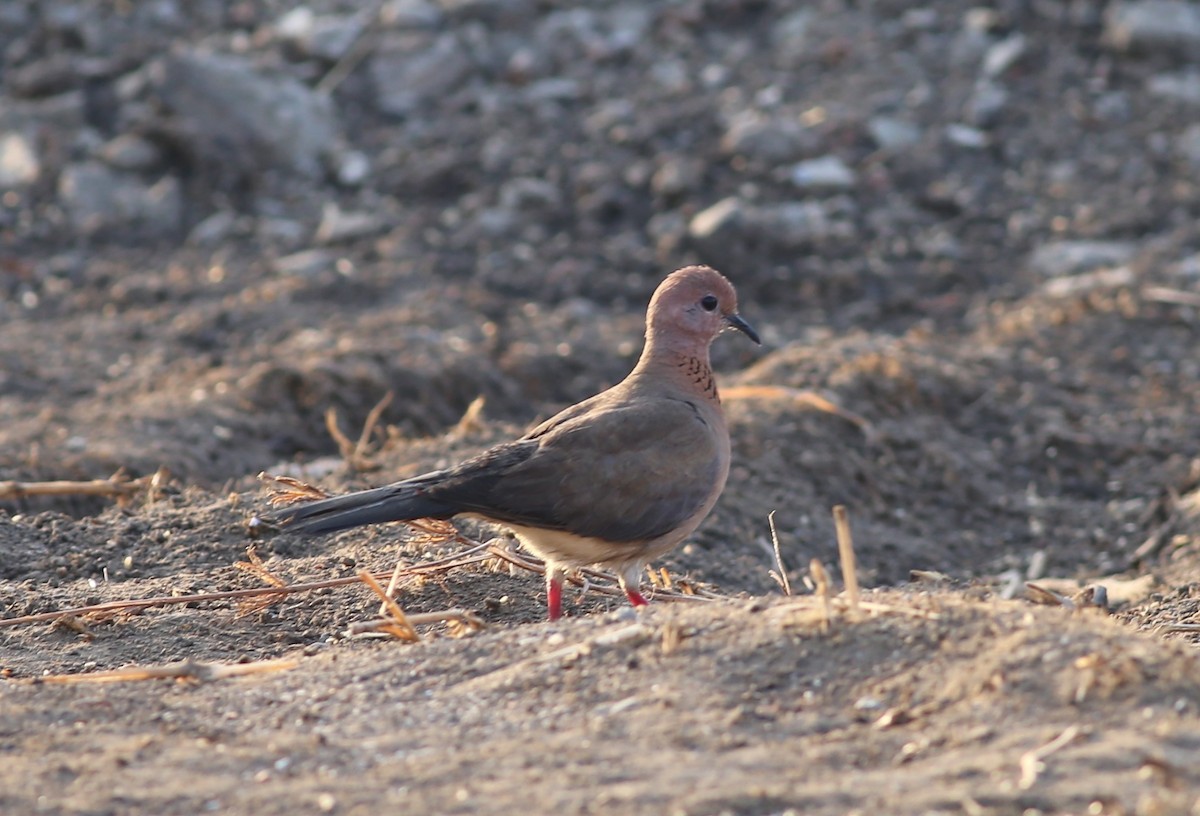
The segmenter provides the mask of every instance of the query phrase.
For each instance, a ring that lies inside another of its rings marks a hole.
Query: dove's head
[[[650,302],[647,317],[647,338],[650,344],[678,349],[691,348],[707,350],[709,344],[723,330],[731,327],[742,332],[756,343],[762,343],[752,327],[737,314],[737,295],[731,283],[717,271],[708,266],[688,266],[671,273],[658,287]]]

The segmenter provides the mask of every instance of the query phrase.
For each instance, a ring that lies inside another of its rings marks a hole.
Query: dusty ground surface
[[[49,3],[3,3],[0,135],[0,480],[138,478],[166,467],[169,480],[124,502],[80,496],[6,498],[0,505],[0,616],[8,619],[109,601],[263,587],[263,577],[234,566],[253,544],[269,573],[294,584],[426,563],[470,546],[386,526],[313,541],[261,531],[249,522],[268,505],[255,473],[294,474],[334,492],[388,481],[468,455],[621,378],[639,352],[643,305],[662,274],[689,261],[712,262],[733,279],[765,347],[721,337],[715,351],[732,427],[735,465],[720,505],[692,541],[658,565],[727,600],[654,604],[640,616],[598,592],[571,595],[568,620],[544,624],[539,577],[484,562],[402,581],[399,600],[410,614],[465,607],[489,625],[470,637],[428,624],[418,645],[343,635],[379,605],[362,585],[305,592],[262,606],[215,600],[0,628],[0,812],[76,814],[309,813],[1196,813],[1200,796],[1200,664],[1191,627],[1200,624],[1200,79],[1200,20],[1189,4],[710,2],[576,4],[507,0],[384,3],[378,14],[340,3]],[[848,506],[870,608],[824,628],[804,580],[811,558],[836,565],[830,506]],[[188,661],[225,664],[287,658],[283,671],[201,682],[33,683],[34,678]],[[352,438],[387,391],[394,393],[360,468],[347,468],[323,417],[329,407]],[[1060,590],[1104,586],[1111,610],[1034,605],[1022,590],[1028,577]],[[772,510],[796,598],[784,598],[773,577],[767,517]],[[909,583],[911,570],[940,571],[948,581]],[[796,393],[818,394],[842,413],[819,410]],[[483,413],[459,422],[480,395]]]

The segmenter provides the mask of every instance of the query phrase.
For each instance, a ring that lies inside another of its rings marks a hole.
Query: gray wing
[[[430,497],[454,506],[460,512],[474,512],[497,521],[560,530],[614,542],[636,542],[656,538],[677,528],[704,507],[722,479],[728,455],[726,436],[707,424],[696,407],[684,400],[663,398],[595,409],[542,430],[542,435],[495,448],[457,468],[429,490]]]

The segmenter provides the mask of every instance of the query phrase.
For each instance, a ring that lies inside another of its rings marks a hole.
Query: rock
[[[313,277],[334,267],[337,261],[337,255],[326,250],[316,249],[302,251],[281,257],[273,261],[272,267],[277,274],[299,277]]]
[[[774,164],[796,160],[819,145],[819,136],[795,120],[776,118],[767,118],[754,111],[747,111],[735,117],[721,140],[721,149],[727,153]]]
[[[500,191],[500,207],[517,213],[547,214],[559,210],[562,205],[562,196],[558,187],[551,183],[542,179],[531,177],[518,177],[505,182]]]
[[[785,65],[795,65],[812,56],[812,47],[810,34],[813,22],[819,18],[817,12],[808,8],[802,8],[786,14],[771,27],[771,41],[779,56]]]
[[[247,62],[234,56],[191,53],[169,58],[160,73],[157,89],[164,105],[174,113],[179,136],[201,160],[226,166],[243,175],[261,172],[262,165],[279,167],[312,179],[323,175],[323,157],[334,147],[338,134],[335,109],[328,96],[315,92],[288,76],[272,77],[259,73]]]
[[[688,233],[690,237],[704,243],[730,237],[738,231],[742,223],[747,206],[739,197],[728,197],[697,213],[688,224]]]
[[[369,157],[363,152],[356,150],[348,150],[339,154],[335,160],[334,175],[338,183],[345,187],[357,187],[363,184],[369,176],[371,171],[371,163]]]
[[[382,25],[395,29],[406,29],[435,28],[443,22],[444,15],[437,5],[426,0],[387,0],[380,9],[379,20]]]
[[[364,20],[358,16],[316,15],[311,8],[301,6],[294,8],[283,15],[274,26],[277,36],[298,55],[305,58],[314,58],[333,63],[346,54],[365,30]]]
[[[1200,252],[1182,259],[1169,267],[1169,271],[1174,277],[1185,278],[1192,281],[1200,280]]]
[[[1151,77],[1147,80],[1146,87],[1148,93],[1153,96],[1174,101],[1200,106],[1200,72],[1189,71],[1180,73],[1166,74],[1159,74]]]
[[[196,246],[215,246],[221,244],[232,236],[237,226],[237,217],[231,210],[218,210],[194,226],[187,236],[187,243]]]
[[[727,257],[732,246],[742,242],[762,244],[781,250],[793,250],[805,248],[826,238],[851,234],[852,226],[831,218],[825,206],[815,201],[788,202],[766,205],[753,205],[737,197],[729,197],[718,202],[694,216],[688,226],[688,235],[699,249],[715,258]]]
[[[1200,169],[1200,124],[1188,126],[1176,139],[1176,149],[1179,155],[1198,169]]]
[[[1021,33],[1014,33],[1006,38],[995,43],[989,47],[985,53],[982,64],[982,72],[985,77],[991,79],[998,78],[1018,62],[1027,53],[1027,41]]]
[[[1136,52],[1151,52],[1165,50],[1193,59],[1200,59],[1200,6],[1180,0],[1137,0],[1133,2],[1118,2],[1111,5],[1105,19],[1105,39],[1118,50]]]
[[[1007,90],[992,82],[986,80],[977,83],[964,111],[965,118],[972,126],[983,129],[993,127],[998,121],[1008,103],[1010,95]]]
[[[97,161],[88,161],[67,166],[59,178],[58,194],[73,226],[86,235],[93,236],[103,231],[136,229],[160,236],[178,229],[182,224],[183,202],[181,186],[173,177],[166,177],[153,184],[145,184],[136,176],[115,171]]]
[[[122,134],[101,146],[96,152],[97,157],[114,169],[138,172],[145,172],[161,166],[163,159],[162,152],[154,143],[134,134]]]
[[[650,182],[651,190],[658,195],[668,197],[678,196],[699,189],[703,179],[704,167],[698,160],[677,156],[670,156],[660,160],[660,164],[651,177]]]
[[[867,132],[870,137],[881,150],[897,150],[917,144],[921,138],[921,131],[917,125],[901,119],[885,116],[876,116],[867,121]]]
[[[360,238],[380,232],[385,228],[386,222],[377,212],[365,212],[343,211],[335,202],[326,202],[322,210],[322,218],[314,236],[314,241],[319,244],[330,244]]]
[[[1032,270],[1045,277],[1052,278],[1086,272],[1101,267],[1114,267],[1129,263],[1138,248],[1132,242],[1114,241],[1067,240],[1048,243],[1036,248],[1030,257],[1029,265]]]
[[[10,132],[0,135],[0,187],[20,187],[35,182],[41,174],[41,164],[32,141],[20,132]]]
[[[371,59],[370,72],[376,91],[375,103],[380,112],[399,117],[406,117],[431,102],[451,92],[467,79],[475,69],[465,47],[454,34],[444,34],[423,45],[412,41],[410,36],[400,39],[394,38],[384,43]]]
[[[834,155],[825,156],[795,164],[788,173],[788,179],[795,186],[803,190],[816,192],[825,191],[843,191],[853,188],[857,181],[855,172],[840,158]]]
[[[944,133],[948,141],[957,146],[972,149],[980,149],[989,145],[990,141],[986,133],[976,128],[957,123],[953,123],[945,126]]]
[[[749,208],[743,220],[751,237],[763,241],[774,247],[785,250],[802,249],[838,233],[845,233],[845,225],[835,225],[819,202],[804,201]]]

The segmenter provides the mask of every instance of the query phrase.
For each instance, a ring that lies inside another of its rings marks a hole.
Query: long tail
[[[284,525],[284,529],[312,534],[330,533],[368,524],[424,518],[448,518],[457,512],[445,504],[424,495],[423,485],[401,482],[394,484],[289,507],[273,514],[272,520]]]

